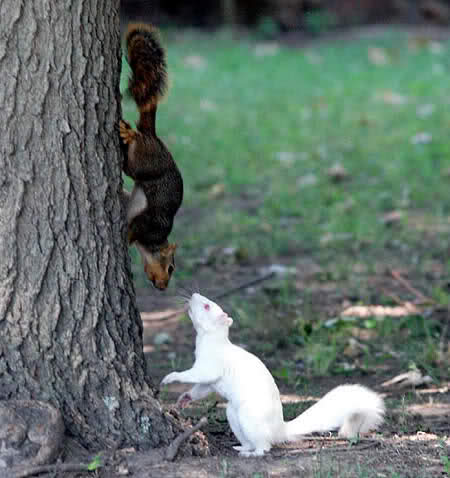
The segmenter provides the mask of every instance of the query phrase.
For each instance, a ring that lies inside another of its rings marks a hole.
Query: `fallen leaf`
[[[411,138],[411,144],[415,145],[424,144],[429,144],[432,140],[432,134],[427,132],[419,132]]]
[[[349,178],[350,176],[347,170],[339,163],[335,163],[334,165],[327,170],[327,174],[330,178],[332,181],[336,183],[341,182]]]
[[[425,118],[431,116],[435,110],[435,105],[433,104],[425,104],[418,106],[416,110],[416,113],[419,118]]]
[[[444,51],[445,49],[441,42],[435,41],[431,41],[428,46],[430,53],[434,54],[435,55],[440,55],[445,52]]]
[[[389,226],[395,224],[399,222],[403,219],[404,215],[402,211],[394,210],[382,215],[381,220],[382,223]]]
[[[292,164],[296,158],[297,157],[296,153],[290,152],[278,152],[276,153],[275,154],[275,158],[279,161],[283,163],[287,163]]]
[[[235,254],[237,250],[237,247],[233,246],[228,246],[230,247],[224,247],[222,251],[225,256],[231,256]]]
[[[358,356],[365,352],[367,352],[368,348],[367,345],[364,345],[358,342],[355,338],[351,337],[348,340],[348,344],[345,348],[343,352],[345,356],[353,358]]]
[[[348,233],[338,233],[334,234],[332,233],[328,233],[321,236],[320,241],[319,241],[321,245],[325,246],[331,243],[336,242],[344,242],[352,239],[352,235]]]
[[[217,110],[217,105],[213,102],[207,99],[202,99],[200,102],[200,109],[203,111],[209,112],[213,112]]]
[[[347,362],[343,362],[341,365],[343,370],[346,371],[352,371],[356,369],[358,367],[354,364],[350,364]]]
[[[400,105],[404,105],[408,103],[408,99],[406,96],[396,92],[390,91],[392,90],[388,90],[383,92],[382,92],[377,95],[377,98],[384,102],[386,104],[398,106]]]
[[[279,277],[284,277],[286,276],[295,274],[298,270],[294,267],[289,267],[282,264],[271,264],[271,265],[260,268],[259,272],[262,275],[274,274]]]
[[[317,176],[311,173],[301,177],[297,180],[297,186],[301,188],[304,187],[313,186],[317,184],[318,180]]]
[[[427,375],[423,376],[419,370],[411,370],[411,371],[397,375],[397,376],[389,380],[382,383],[380,387],[388,388],[386,387],[400,388],[413,387],[429,383],[433,381],[431,377]]]
[[[254,49],[254,53],[256,57],[261,57],[274,56],[278,53],[280,48],[278,43],[274,42],[267,42],[265,43],[257,44]]]
[[[403,317],[413,315],[420,313],[420,309],[410,302],[405,302],[405,304],[398,306],[365,305],[351,306],[342,311],[340,315],[343,317],[357,317],[361,318],[380,317]]]
[[[204,69],[207,65],[207,60],[203,57],[199,55],[189,55],[184,58],[184,64],[189,67],[196,69]]]
[[[378,47],[368,47],[368,58],[371,63],[377,66],[384,66],[389,63],[389,58],[385,50],[385,49]]]
[[[223,197],[225,193],[225,185],[222,183],[217,183],[213,185],[209,189],[208,193],[208,197],[211,199],[216,199],[220,197]]]

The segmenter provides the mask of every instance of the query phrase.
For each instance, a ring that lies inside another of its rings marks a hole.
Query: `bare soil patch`
[[[331,435],[275,448],[264,459],[246,459],[238,457],[231,447],[236,443],[226,421],[223,402],[213,397],[179,413],[194,423],[206,414],[209,423],[202,429],[209,444],[209,457],[183,457],[172,463],[160,463],[153,469],[139,465],[139,459],[133,466],[137,476],[177,476],[286,477],[290,476],[383,477],[410,477],[447,476],[448,471],[444,465],[449,452],[450,438],[450,382],[434,383],[422,387],[385,390],[379,385],[402,371],[392,357],[372,373],[357,370],[348,378],[338,375],[310,379],[307,394],[297,394],[293,385],[277,378],[285,409],[286,419],[296,415],[333,387],[349,381],[362,383],[384,394],[388,410],[386,420],[380,431],[352,445]],[[150,373],[156,382],[174,368],[180,370],[190,367],[193,361],[194,333],[190,321],[178,317],[164,318],[164,314],[171,314],[182,306],[182,301],[177,297],[167,298],[148,290],[145,297],[140,290],[139,304],[143,313],[145,330],[144,334]],[[320,321],[331,318],[356,301],[351,284],[345,281],[320,279],[320,269],[313,261],[300,258],[289,262],[303,265],[294,281],[299,294],[307,286],[312,298],[313,313]],[[414,290],[408,290],[391,274],[389,265],[379,264],[376,274],[370,274],[361,266],[358,271],[361,283],[374,299],[388,293],[401,301],[416,301]],[[235,264],[227,267],[220,277],[207,267],[198,269],[195,288],[211,295],[236,285],[232,278],[239,277],[243,283],[255,277],[261,265],[243,267]],[[250,334],[238,326],[232,332],[233,341],[244,345],[253,351],[265,350],[262,344],[269,339],[275,328],[264,329],[268,320],[276,320],[277,312],[275,308],[263,312],[269,315],[261,324],[261,330]],[[257,301],[271,291],[270,279],[251,288],[250,294],[245,288],[219,302],[226,308],[240,301]],[[267,354],[256,352],[273,371],[282,367],[285,360],[294,355],[296,346],[282,342]],[[177,396],[188,387],[181,384],[173,384],[158,397],[168,410],[172,409]],[[423,279],[414,276],[404,267],[402,271],[419,290]],[[163,332],[170,337],[168,342],[156,346],[155,338]],[[448,320],[448,311],[442,309],[439,313],[442,321]]]

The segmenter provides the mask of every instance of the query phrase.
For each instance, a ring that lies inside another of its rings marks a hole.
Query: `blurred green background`
[[[357,366],[365,368],[395,356],[383,347],[388,343],[391,350],[403,349],[396,366],[421,365],[437,377],[448,375],[448,344],[446,323],[450,300],[450,81],[450,40],[389,28],[291,47],[256,31],[246,33],[224,28],[211,33],[171,28],[161,31],[167,49],[171,89],[158,111],[157,132],[171,150],[183,174],[186,195],[170,238],[178,242],[177,267],[167,295],[197,288],[212,296],[271,269],[277,272],[276,278],[255,289],[227,299],[226,305],[238,319],[242,340],[261,335],[256,347],[269,355],[276,347],[303,344],[294,359],[306,358],[311,374],[344,370],[352,360],[344,355],[352,331],[339,318],[347,306],[400,306],[413,302],[419,307],[402,319],[373,319],[370,312],[357,326],[372,331],[365,340],[371,344]],[[135,278],[139,293],[154,294],[144,275],[136,251],[132,249]],[[124,118],[132,122],[138,118],[134,104],[125,96],[123,107]],[[124,58],[122,88],[125,92],[129,69]],[[281,376],[289,376],[289,368],[276,363]],[[393,276],[391,272],[399,272],[408,286]],[[330,318],[338,320],[332,327],[323,324]]]

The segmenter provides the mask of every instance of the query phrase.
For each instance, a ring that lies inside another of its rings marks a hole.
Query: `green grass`
[[[294,264],[299,257],[312,258],[324,267],[324,276],[318,280],[345,283],[348,290],[354,290],[362,303],[374,303],[369,284],[351,272],[355,263],[363,263],[367,269],[365,279],[376,272],[378,263],[415,269],[424,291],[442,306],[449,307],[450,292],[441,281],[427,279],[429,263],[441,263],[441,278],[450,276],[450,80],[450,41],[444,42],[440,54],[429,41],[409,39],[405,34],[387,30],[385,35],[352,41],[323,43],[300,50],[280,45],[273,55],[258,56],[259,39],[250,37],[238,37],[227,31],[211,33],[164,31],[172,87],[166,100],[158,110],[158,133],[172,152],[182,172],[185,184],[184,211],[177,216],[171,238],[178,242],[177,271],[171,285],[176,290],[178,281],[196,282],[199,260],[208,248],[236,247],[251,265],[284,259]],[[302,290],[303,304],[299,307],[294,304],[299,288],[282,284],[278,302],[260,296],[257,303],[235,303],[241,325],[251,327],[255,310],[271,310],[270,317],[289,324],[287,328],[279,327],[278,334],[293,330],[293,340],[305,346],[313,373],[329,373],[344,343],[339,342],[341,332],[314,330],[309,340],[298,324],[308,325],[316,310],[309,302],[307,288]],[[406,365],[413,357],[422,367],[432,362],[439,334],[420,318],[410,327],[414,339],[402,359]],[[398,342],[406,339],[401,334],[403,321],[377,323],[378,337],[385,341],[397,333]],[[372,47],[382,48],[388,63],[382,66],[371,63],[368,53]],[[338,163],[348,172],[343,181],[334,181],[327,172]],[[133,103],[127,98],[123,104],[124,117],[133,123],[137,116]],[[383,215],[398,210],[403,216],[390,226],[382,222]],[[433,135],[430,143],[413,144],[412,137],[423,132]],[[125,60],[121,87],[124,91],[129,71]],[[134,266],[138,283],[143,285],[141,266]],[[280,367],[279,375],[289,375],[288,368]],[[264,345],[276,347],[276,339]],[[221,266],[214,273],[220,276]]]
[[[450,165],[450,120],[449,43],[441,55],[432,54],[427,43],[409,51],[406,36],[394,32],[382,38],[310,48],[306,50],[282,48],[273,56],[257,57],[252,39],[234,40],[229,33],[210,35],[166,32],[166,42],[172,87],[158,114],[158,132],[169,146],[183,173],[186,189],[184,204],[186,208],[203,208],[204,219],[195,227],[176,226],[172,235],[180,241],[183,255],[198,254],[199,244],[251,246],[252,256],[272,256],[289,252],[293,248],[309,249],[350,248],[356,244],[367,244],[373,249],[382,249],[392,240],[414,242],[422,238],[408,227],[409,216],[419,214],[426,221],[448,224],[450,209],[449,180],[443,173]],[[387,66],[376,66],[368,61],[368,47],[384,47],[390,60]],[[388,229],[379,217],[392,210],[401,210],[404,216],[399,227]],[[334,183],[326,173],[337,162],[348,171],[348,180]],[[389,90],[407,97],[405,105],[386,105],[379,97]],[[424,131],[432,134],[431,144],[411,145],[413,135]],[[209,199],[210,187],[217,183],[225,185],[224,197]],[[435,110],[428,118],[419,118],[416,111],[423,104],[432,104]],[[136,117],[133,105],[126,101],[123,114],[131,121]],[[204,66],[193,67],[186,64],[186,59],[195,55],[202,59]],[[256,200],[257,208],[249,213],[244,207],[249,200]],[[279,161],[280,153],[290,153],[286,161]],[[448,244],[448,231],[440,239]]]

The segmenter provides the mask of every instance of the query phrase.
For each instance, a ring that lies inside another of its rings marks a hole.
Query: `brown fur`
[[[135,188],[139,188],[144,192],[147,204],[144,210],[129,220],[128,238],[130,243],[136,242],[144,263],[144,269],[148,277],[157,288],[163,290],[167,287],[172,273],[175,267],[174,256],[176,244],[168,244],[167,239],[172,229],[174,217],[180,206],[183,198],[183,180],[177,166],[165,144],[157,137],[155,124],[157,105],[166,90],[167,80],[165,54],[155,30],[152,26],[143,24],[133,24],[128,27],[126,38],[129,62],[133,73],[129,83],[129,88],[140,112],[140,117],[135,131],[126,121],[120,121],[120,135],[125,156],[123,167],[125,173],[135,180]]]
[[[129,89],[140,110],[151,105],[155,107],[165,94],[167,87],[167,77],[165,52],[161,45],[157,30],[151,25],[140,23],[129,24],[127,31],[126,39],[128,54],[128,61],[133,73],[129,83]]]
[[[149,255],[144,266],[147,277],[151,280],[155,287],[161,290],[166,289],[169,283],[172,274],[175,269],[175,259],[174,255],[176,248],[176,244],[166,244],[168,245],[153,254]]]

